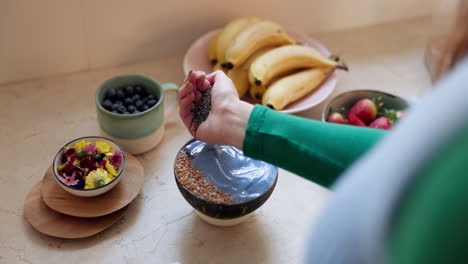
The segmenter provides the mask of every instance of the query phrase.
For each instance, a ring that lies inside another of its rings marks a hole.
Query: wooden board
[[[93,218],[82,218],[70,216],[56,212],[48,207],[43,201],[41,194],[41,182],[38,182],[27,196],[24,205],[24,212],[26,217],[33,227],[40,232],[51,236],[70,239],[77,238],[85,238],[96,234],[106,229],[116,222],[117,220],[121,218],[128,208],[127,206],[111,214],[104,216]]]
[[[76,196],[65,191],[57,182],[53,173],[52,168],[48,169],[44,177],[41,190],[43,199],[47,206],[54,210],[67,215],[79,217],[96,217],[106,215],[114,212],[129,204],[139,193],[144,183],[144,169],[140,162],[132,155],[126,154],[126,168],[119,183],[111,190],[101,195],[93,197],[82,197]]]

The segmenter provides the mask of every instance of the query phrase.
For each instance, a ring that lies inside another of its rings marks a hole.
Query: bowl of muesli
[[[230,226],[243,222],[257,209],[265,203],[274,190],[278,176],[278,169],[274,166],[265,162],[252,159],[244,155],[242,151],[227,145],[215,145],[192,139],[179,150],[174,165],[175,180],[179,190],[184,198],[194,209],[201,218],[209,223],[220,226]]]

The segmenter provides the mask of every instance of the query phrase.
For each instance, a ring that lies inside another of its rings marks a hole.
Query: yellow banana
[[[347,69],[346,65],[340,62],[334,61],[336,60],[326,58],[313,48],[308,46],[294,45],[286,45],[274,49],[264,54],[255,60],[250,67],[249,76],[249,80],[253,85],[262,86],[267,86],[276,78],[284,76],[284,75],[301,69],[308,68],[318,67]]]
[[[234,20],[227,24],[224,28],[220,33],[218,40],[216,51],[217,60],[222,64],[226,62],[225,58],[226,52],[228,48],[232,43],[238,34],[248,26],[261,21],[261,18],[251,17],[245,17],[239,18]]]
[[[281,110],[290,103],[294,102],[308,94],[321,85],[328,75],[331,70],[330,68],[315,68],[298,72],[281,78],[274,82],[267,88],[262,100],[262,104],[270,107],[276,110]]]
[[[266,52],[272,49],[272,47],[268,47],[260,50],[256,52],[251,56],[240,66],[228,71],[228,77],[230,77],[234,84],[236,88],[240,98],[242,98],[247,92],[249,90],[250,84],[248,76],[250,66],[254,60]]]
[[[271,21],[261,21],[248,26],[244,30],[239,33],[229,47],[227,48],[225,58],[226,63],[222,63],[222,67],[230,69],[240,66],[255,52],[266,47],[276,46],[295,43],[295,41],[287,35],[281,26]]]
[[[252,98],[259,102],[262,102],[262,99],[267,89],[265,86],[259,86],[251,85],[249,89],[249,93]]]
[[[208,57],[210,61],[213,66],[218,62],[217,57],[217,47],[218,39],[220,35],[220,33],[217,33],[210,41],[208,47]]]

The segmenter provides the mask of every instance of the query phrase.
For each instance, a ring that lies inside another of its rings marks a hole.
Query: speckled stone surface
[[[23,203],[33,184],[39,180],[50,165],[57,150],[65,143],[75,138],[99,133],[94,105],[94,93],[101,82],[117,74],[130,73],[140,73],[149,75],[160,81],[174,81],[179,83],[183,80],[181,55],[133,65],[11,84],[0,86],[0,164],[2,168],[0,181],[0,263],[66,263],[291,263],[302,263],[307,233],[330,194],[328,190],[281,169],[277,186],[269,200],[245,222],[237,226],[225,228],[215,227],[202,221],[182,197],[175,184],[172,167],[177,150],[191,138],[177,116],[167,121],[164,139],[155,149],[138,157],[144,166],[146,174],[143,190],[133,203],[124,218],[107,230],[90,238],[75,240],[56,239],[36,232],[28,223],[23,214]],[[352,89],[378,89],[392,93],[419,97],[429,90],[430,80],[423,63],[424,48],[430,31],[430,19],[419,19],[395,24],[381,25],[352,30],[313,35],[350,65],[350,72],[341,74],[339,83],[333,95]],[[318,119],[325,103],[298,115]],[[173,104],[174,96],[169,95],[167,105]]]

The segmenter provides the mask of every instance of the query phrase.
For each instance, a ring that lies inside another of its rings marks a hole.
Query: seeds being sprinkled
[[[194,194],[206,200],[219,204],[233,204],[234,200],[230,194],[223,192],[214,186],[212,182],[208,181],[202,172],[196,169],[190,161],[189,157],[182,151],[177,154],[175,169],[176,176],[180,183],[188,190]]]
[[[212,87],[211,86],[208,90],[201,92],[201,97],[199,101],[195,101],[194,103],[193,116],[191,125],[194,129],[196,131],[201,123],[202,123],[207,119],[211,109],[211,91]]]

